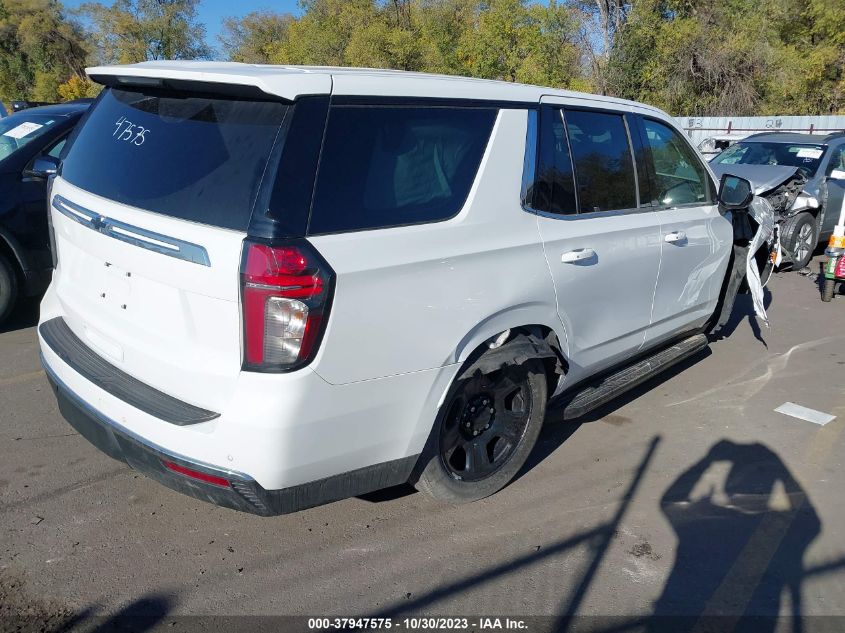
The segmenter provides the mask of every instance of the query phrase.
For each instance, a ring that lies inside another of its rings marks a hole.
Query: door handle
[[[672,243],[681,242],[686,240],[686,236],[685,232],[681,231],[676,231],[668,233],[664,237],[664,241],[668,243]]]
[[[562,254],[561,259],[561,263],[573,263],[589,259],[595,257],[595,251],[590,248],[586,248],[582,249],[577,249]]]

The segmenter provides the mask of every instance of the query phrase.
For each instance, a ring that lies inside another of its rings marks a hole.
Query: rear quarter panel
[[[309,238],[337,273],[336,293],[325,337],[314,364],[315,371],[329,383],[339,384],[435,368],[461,362],[479,343],[511,326],[541,324],[556,330],[561,341],[566,341],[556,312],[554,291],[534,217],[521,209],[520,196],[527,118],[527,110],[501,110],[474,184],[462,210],[451,220],[423,225],[322,236]]]

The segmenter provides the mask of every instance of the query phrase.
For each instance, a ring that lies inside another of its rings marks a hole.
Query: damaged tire
[[[508,484],[523,466],[536,443],[544,418],[547,399],[547,382],[544,365],[539,359],[530,359],[519,362],[514,359],[500,365],[498,369],[484,373],[479,369],[464,371],[453,383],[441,408],[418,465],[419,475],[414,484],[417,489],[438,500],[455,503],[476,501],[493,494]],[[508,344],[486,353],[499,355],[508,348]]]
[[[783,226],[782,233],[782,241],[793,262],[794,269],[798,270],[807,266],[818,243],[818,229],[816,219],[811,213],[802,212],[787,220]]]

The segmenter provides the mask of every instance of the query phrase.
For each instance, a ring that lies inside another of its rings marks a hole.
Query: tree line
[[[63,100],[94,95],[99,89],[84,76],[85,65],[164,59],[223,59],[251,63],[365,66],[472,76],[588,91],[648,102],[675,114],[710,115],[845,113],[845,0],[481,0],[301,0],[298,14],[260,11],[225,19],[217,43],[209,44],[199,13],[199,0],[116,0],[109,4],[90,2],[71,12],[58,0],[0,0],[0,99]]]

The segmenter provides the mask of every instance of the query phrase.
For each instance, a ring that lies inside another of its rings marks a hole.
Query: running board
[[[606,403],[632,388],[644,382],[686,358],[707,347],[708,340],[705,334],[698,334],[690,337],[670,347],[663,349],[652,355],[602,378],[599,382],[593,383],[577,391],[574,396],[564,407],[564,421],[577,418]]]

